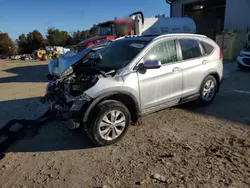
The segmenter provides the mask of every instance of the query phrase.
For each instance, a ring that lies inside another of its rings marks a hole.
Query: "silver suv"
[[[158,36],[137,36],[120,38],[112,42],[106,47],[99,50],[87,60],[83,58],[72,65],[59,76],[48,84],[47,95],[53,96],[57,95],[55,104],[60,106],[65,110],[65,103],[70,113],[70,118],[74,124],[73,128],[84,127],[87,132],[89,137],[95,144],[103,146],[115,143],[124,136],[130,124],[136,122],[140,116],[149,114],[172,106],[191,101],[196,100],[205,105],[210,104],[219,90],[223,75],[223,57],[220,49],[214,41],[202,35],[186,34],[169,34]]]

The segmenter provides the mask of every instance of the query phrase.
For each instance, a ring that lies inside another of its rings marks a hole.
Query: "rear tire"
[[[90,119],[88,122],[87,131],[88,136],[96,145],[100,146],[104,146],[113,144],[120,140],[126,133],[130,124],[131,116],[129,111],[126,106],[122,103],[118,101],[112,100],[106,100],[97,105],[91,114]]]
[[[216,94],[218,87],[216,79],[211,75],[210,75],[206,77],[202,83],[200,90],[200,94],[199,101],[201,105],[208,105],[212,103],[216,95]]]

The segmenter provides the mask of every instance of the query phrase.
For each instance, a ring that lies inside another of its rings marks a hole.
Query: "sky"
[[[114,19],[114,17],[127,17],[131,12],[142,11],[145,17],[155,16],[157,14],[164,14],[169,17],[170,11],[169,5],[163,0],[90,0],[0,0],[0,32],[7,32],[13,40],[17,39],[20,34],[23,33],[27,34],[35,29],[39,30],[44,36],[49,26],[70,32],[77,30],[82,30],[89,29],[93,24],[97,24],[104,21]]]

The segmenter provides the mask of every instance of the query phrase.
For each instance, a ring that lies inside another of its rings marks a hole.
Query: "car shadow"
[[[92,143],[88,138],[84,130],[80,130],[76,131],[68,129],[67,125],[72,122],[69,121],[65,122],[66,121],[52,120],[54,121],[49,121],[41,125],[33,125],[29,127],[18,133],[18,137],[5,149],[5,152],[40,152],[59,151],[80,149],[84,149],[96,147]],[[43,115],[47,110],[46,106],[42,105],[39,101],[39,97],[33,97],[35,98],[22,99],[6,101],[0,101],[0,111],[3,113],[0,113],[0,128],[8,122],[13,119],[26,119],[33,120]]]
[[[1,71],[8,73],[14,74],[13,76],[3,77],[0,78],[0,83],[22,82],[46,82],[47,78],[46,79],[46,74],[48,71],[48,65],[46,64],[40,65],[36,65],[34,61],[34,64],[28,66],[26,65],[18,67],[11,68],[3,70]],[[24,63],[25,65],[25,62]]]
[[[61,124],[57,122],[54,121],[47,123],[38,127],[30,129],[26,129],[24,133],[20,134],[18,139],[5,150],[5,152],[51,152],[71,150],[79,150],[92,148],[97,147],[89,140],[85,131],[81,130],[76,131],[72,130],[69,130],[65,124]]]
[[[217,95],[213,103],[207,106],[201,106],[196,102],[192,102],[181,105],[177,107],[191,112],[213,117],[242,124],[250,126],[250,115],[249,111],[250,91],[250,84],[248,84],[250,77],[249,71],[238,71],[234,73],[234,78],[226,78],[221,86],[220,91]]]

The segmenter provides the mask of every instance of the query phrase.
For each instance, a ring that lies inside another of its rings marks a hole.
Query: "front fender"
[[[105,93],[94,99],[89,101],[83,100],[78,100],[74,102],[70,110],[70,118],[73,119],[74,122],[82,123],[86,123],[89,117],[91,112],[97,104],[107,98],[112,98],[112,96],[119,95],[126,95],[130,97],[134,101],[137,115],[139,116],[140,112],[139,104],[135,96],[131,93],[123,91],[124,92],[118,91],[114,91],[106,93]]]

